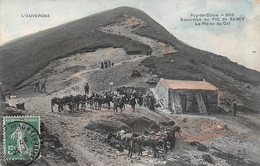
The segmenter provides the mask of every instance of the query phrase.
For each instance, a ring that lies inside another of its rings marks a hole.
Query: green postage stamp
[[[37,159],[40,155],[40,117],[28,116],[20,116],[16,117],[4,117],[3,121],[4,127],[3,131],[4,137],[4,146],[3,144],[6,161],[7,160],[33,160]]]

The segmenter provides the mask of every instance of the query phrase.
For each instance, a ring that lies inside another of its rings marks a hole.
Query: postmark
[[[36,159],[40,156],[40,117],[28,116],[20,116],[18,117],[4,117],[3,122],[4,126],[3,124],[4,130],[3,128],[4,136],[4,147],[3,145],[5,158],[7,160],[25,160],[32,161]]]

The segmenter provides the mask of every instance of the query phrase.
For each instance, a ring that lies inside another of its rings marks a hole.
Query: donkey
[[[103,104],[107,104],[108,106],[108,110],[110,110],[110,105],[112,101],[112,98],[109,96],[103,95],[99,95],[98,98],[97,96],[95,101],[98,103],[98,109],[101,110],[102,103]]]
[[[159,152],[157,148],[157,146],[163,146],[163,148],[164,148],[168,147],[166,146],[167,142],[166,138],[160,137],[162,136],[153,135],[145,136],[143,133],[142,135],[137,137],[136,139],[139,149],[139,153],[137,154],[142,156],[142,146],[148,146],[152,147],[154,153],[154,157],[155,159],[157,155],[159,158]]]
[[[172,126],[171,132],[175,133],[174,134],[174,136],[177,131],[180,137],[181,135],[180,136],[181,127],[179,126],[174,126],[173,128]]]
[[[167,133],[167,139],[170,143],[170,149],[172,152],[173,148],[175,148],[176,139],[175,135],[176,134],[170,131],[167,131],[166,135]]]
[[[132,157],[133,149],[134,137],[137,136],[136,134],[132,133],[127,133],[123,130],[120,131],[115,134],[114,134],[111,132],[110,131],[105,140],[107,142],[113,138],[114,138],[118,141],[120,148],[119,146],[119,151],[123,152],[123,145],[127,145],[125,146],[127,147],[129,151],[128,153],[128,157]]]
[[[118,105],[121,111],[121,112],[125,110],[125,102],[123,98],[120,98]]]
[[[94,108],[94,99],[95,93],[94,95],[93,91],[91,95],[87,95],[86,98],[86,104],[89,104],[90,105],[90,109],[93,110]]]
[[[131,157],[132,157],[133,145],[133,133],[126,133],[126,131],[122,130],[118,132],[117,131],[116,138],[119,142],[120,148],[122,152],[123,150],[123,145],[125,144],[129,151],[128,156]]]
[[[51,99],[51,110],[53,113],[53,108],[56,103],[58,106],[58,110],[59,112],[63,111],[63,107],[65,103],[64,104],[64,99],[55,97]]]
[[[80,103],[81,104],[81,108],[84,108],[84,104],[86,103],[86,95],[83,95],[79,94],[75,96],[74,97],[74,101],[76,105],[76,110],[79,110]]]
[[[70,111],[73,112],[75,111],[76,107],[75,96],[71,95],[63,97],[63,99],[66,105],[68,105]]]

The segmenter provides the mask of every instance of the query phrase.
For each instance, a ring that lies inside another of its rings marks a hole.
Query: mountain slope
[[[78,52],[92,51],[98,48],[113,47],[123,47],[128,54],[139,53],[144,53],[150,49],[148,46],[121,36],[103,33],[97,30],[100,27],[115,22],[115,18],[119,16],[123,13],[122,9],[117,10],[113,10],[92,15],[85,18],[37,33],[14,41],[5,45],[0,47],[0,81],[2,81],[4,85],[11,87],[28,78],[34,74],[49,63],[49,62],[58,58],[65,57]],[[132,13],[124,13],[130,15]]]
[[[215,85],[221,90],[226,91],[234,95],[245,104],[246,109],[257,111],[260,105],[260,91],[259,87],[260,79],[260,73],[256,71],[248,69],[231,61],[225,57],[191,47],[180,41],[171,34],[163,27],[143,12],[137,9],[126,7],[122,7],[100,13],[44,31],[22,38],[5,45],[0,48],[0,80],[4,83],[5,89],[13,87],[33,75],[52,61],[56,59],[85,52],[93,51],[99,48],[105,48],[110,47],[123,48],[127,54],[144,54],[152,48],[148,45],[125,36],[100,31],[100,28],[114,24],[122,17],[126,15],[135,17],[145,22],[144,26],[135,27],[132,33],[160,41],[168,44],[174,47],[177,52],[158,57],[153,56],[146,59],[141,63],[155,72],[160,71],[158,76],[170,79],[181,79],[202,80],[203,78]]]

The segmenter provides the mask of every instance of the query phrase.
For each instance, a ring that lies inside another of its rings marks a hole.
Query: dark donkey
[[[143,133],[142,135],[137,137],[136,140],[139,147],[139,151],[138,155],[141,155],[142,157],[142,146],[148,146],[152,147],[154,153],[154,157],[155,159],[157,155],[159,158],[159,152],[157,148],[157,146],[162,146],[164,150],[166,147],[167,149],[166,143],[167,145],[167,138],[160,135],[159,136],[157,135],[153,135],[145,136]],[[167,150],[166,148],[166,152],[167,154]]]
[[[134,138],[135,134],[133,133],[127,133],[123,130],[119,131],[116,135],[116,138],[119,142],[120,143],[120,147],[123,147],[124,143],[128,149],[128,156],[131,157],[132,157],[133,149]]]
[[[168,140],[170,143],[170,150],[171,150],[175,147],[176,141],[176,133],[177,131],[180,136],[180,132],[181,128],[179,126],[175,126],[173,127],[172,127],[170,131],[167,132],[167,136]]]
[[[172,152],[173,148],[175,148],[176,139],[175,135],[176,134],[171,132],[171,131],[168,131],[167,134],[167,140],[169,141],[170,145],[170,149]]]
[[[79,107],[81,103],[81,107],[83,110],[86,106],[86,95],[83,95],[79,94],[75,96],[74,99],[76,105],[76,109],[79,110]]]
[[[174,134],[175,133],[170,132],[172,131],[167,131],[164,130],[160,131],[154,134],[158,137],[162,140],[163,140],[163,148],[166,154],[167,154],[168,151],[167,142],[171,143],[170,144],[170,150],[172,151],[175,146],[176,138]]]
[[[109,142],[112,138],[113,140],[113,138],[117,140],[119,145],[120,146],[118,150],[122,152],[123,150],[123,145],[125,145],[126,149],[127,147],[129,151],[128,154],[129,157],[132,157],[133,148],[134,138],[135,136],[139,136],[133,133],[126,133],[124,132],[126,131],[122,130],[120,131],[115,134],[114,134],[111,132],[110,131],[105,140],[107,142]]]
[[[98,110],[102,110],[101,109],[102,104],[107,104],[108,106],[108,110],[110,110],[110,105],[112,101],[112,98],[109,96],[101,95],[99,95],[94,98],[95,103],[96,101],[98,105]]]
[[[174,126],[173,128],[172,126],[171,132],[175,133],[173,134],[175,135],[176,131],[179,135],[180,137],[181,135],[180,136],[181,127],[179,126]]]
[[[64,99],[59,98],[55,97],[51,99],[51,110],[53,113],[53,108],[56,103],[58,106],[58,110],[59,112],[63,111],[63,107],[65,103],[64,104]]]

